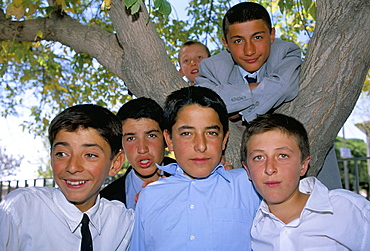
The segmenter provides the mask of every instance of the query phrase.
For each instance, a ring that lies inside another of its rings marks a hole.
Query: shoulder
[[[213,64],[217,66],[218,65],[225,64],[234,64],[234,62],[232,58],[230,53],[227,51],[225,50],[215,55],[205,59],[201,61],[201,65],[202,64],[208,65]]]
[[[290,42],[282,40],[278,38],[275,38],[275,39],[272,45],[270,46],[272,46],[272,50],[275,49],[282,48],[286,48],[299,49],[299,46],[293,42]]]
[[[362,212],[367,212],[370,218],[370,203],[367,199],[360,195],[350,191],[343,189],[335,189],[333,190],[329,190],[329,200],[331,201],[332,205],[336,205],[340,208],[347,207],[347,209],[358,210]]]
[[[99,208],[103,209],[102,210],[102,215],[106,217],[106,218],[113,217],[125,217],[132,218],[134,214],[134,213],[133,209],[127,209],[124,203],[121,202],[116,200],[109,200],[105,198],[100,198],[99,203],[100,203]]]
[[[2,205],[8,205],[20,203],[39,203],[38,201],[42,199],[48,199],[52,200],[53,192],[58,189],[57,188],[51,187],[28,187],[24,188],[19,188],[14,190],[7,195],[1,202]]]

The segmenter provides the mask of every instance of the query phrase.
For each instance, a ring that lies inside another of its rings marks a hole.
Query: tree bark
[[[289,103],[282,106],[278,111],[297,118],[304,124],[309,134],[312,159],[308,175],[316,175],[319,171],[326,155],[333,144],[336,136],[353,109],[360,94],[370,63],[370,17],[370,1],[366,0],[345,1],[329,0],[317,0],[317,17],[315,31],[313,36],[309,43],[307,55],[302,66],[300,77],[300,90],[296,99]]]

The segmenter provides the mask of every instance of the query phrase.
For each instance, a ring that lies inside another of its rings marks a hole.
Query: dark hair
[[[150,98],[141,97],[136,99],[131,100],[124,104],[122,106],[117,113],[117,117],[123,122],[127,119],[137,119],[146,118],[151,119],[157,122],[162,131],[164,130],[163,115],[163,110],[161,106],[157,102]]]
[[[196,41],[188,41],[186,42],[182,45],[178,54],[178,61],[180,65],[181,68],[181,64],[180,57],[181,49],[183,49],[185,47],[190,46],[195,44],[198,45],[203,46],[209,58],[210,56],[211,58],[211,54],[207,46],[200,42]]]
[[[253,120],[248,124],[243,134],[241,146],[241,161],[246,163],[247,144],[251,138],[255,135],[274,130],[277,130],[295,138],[301,152],[301,161],[303,162],[310,154],[309,142],[308,139],[307,132],[304,127],[303,124],[294,118],[286,115],[280,114],[274,113],[276,114],[269,114],[259,115]]]
[[[56,136],[59,131],[64,130],[72,133],[80,128],[86,129],[91,128],[96,130],[101,137],[108,142],[111,148],[111,160],[122,148],[122,125],[117,116],[107,109],[97,105],[86,104],[71,106],[60,113],[52,120],[48,130],[50,146],[52,148]]]
[[[256,3],[250,2],[244,2],[237,4],[230,8],[225,15],[223,21],[223,28],[224,38],[227,39],[227,35],[229,26],[236,23],[241,23],[261,19],[265,22],[269,30],[271,31],[272,27],[270,16],[266,9],[261,5]]]
[[[168,96],[165,103],[164,114],[165,129],[167,129],[171,135],[172,133],[172,127],[176,122],[179,111],[184,107],[190,105],[197,104],[204,107],[208,107],[213,109],[218,115],[223,128],[224,135],[229,130],[228,125],[228,116],[226,106],[224,102],[220,97],[220,96],[210,89],[208,88],[197,86],[189,86],[173,92]]]

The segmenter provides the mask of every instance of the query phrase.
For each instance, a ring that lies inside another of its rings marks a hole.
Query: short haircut
[[[209,58],[210,56],[211,58],[211,54],[207,46],[200,42],[196,41],[188,41],[184,43],[181,47],[178,54],[178,61],[180,65],[181,68],[181,63],[180,58],[181,50],[185,47],[193,45],[198,45],[202,46],[205,50]]]
[[[200,105],[200,106],[212,108],[218,115],[223,128],[224,136],[228,131],[228,115],[225,103],[220,97],[220,96],[210,89],[205,87],[195,86],[189,86],[173,92],[168,96],[165,103],[164,114],[165,129],[167,129],[172,136],[172,127],[176,122],[178,114],[182,108],[191,105]]]
[[[48,130],[50,146],[52,149],[55,138],[58,132],[65,129],[68,132],[73,132],[79,129],[87,129],[91,128],[96,130],[99,135],[111,146],[111,160],[122,148],[122,125],[117,116],[107,109],[98,105],[88,104],[83,104],[70,107],[60,113],[52,120]]]
[[[296,141],[301,152],[301,161],[303,162],[310,154],[310,150],[307,132],[302,123],[292,117],[286,115],[274,113],[275,114],[269,114],[259,115],[253,120],[248,124],[243,134],[241,146],[241,162],[247,163],[246,161],[247,145],[251,138],[255,135],[275,130],[286,134],[286,135],[294,137]]]
[[[229,26],[236,23],[241,23],[261,19],[264,21],[270,31],[271,31],[272,27],[270,16],[266,9],[261,5],[256,3],[250,2],[244,2],[237,4],[230,8],[225,15],[223,21],[223,28],[224,38],[227,39],[227,35]]]
[[[122,106],[117,113],[117,117],[123,122],[127,119],[139,119],[144,118],[151,119],[157,122],[162,131],[164,130],[163,115],[163,110],[161,106],[157,102],[152,99],[144,97],[142,97],[135,99],[131,100],[124,104]]]

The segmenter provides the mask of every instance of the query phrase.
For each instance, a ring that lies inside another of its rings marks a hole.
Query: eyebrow
[[[87,144],[83,144],[82,146],[87,148],[88,147],[96,147],[102,150],[103,151],[104,151],[102,147],[100,145],[93,143],[85,143]],[[64,146],[68,146],[70,145],[66,142],[57,142],[53,145],[53,149],[59,145]]]
[[[184,125],[185,126],[181,126],[177,129],[180,130],[190,129],[194,129],[196,128],[192,126],[188,126]],[[210,130],[208,129],[215,129],[219,130],[221,129],[220,126],[216,125],[211,125],[213,126],[209,126],[204,129]]]
[[[264,34],[267,32],[265,31],[261,30],[263,31],[258,31],[253,33],[252,36],[252,37],[259,34],[263,33]],[[235,35],[229,38],[231,39],[240,38],[244,38],[244,36],[240,35]]]
[[[150,134],[154,132],[156,132],[160,133],[160,131],[156,129],[151,129],[153,130],[146,131],[145,134]]]

